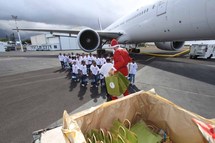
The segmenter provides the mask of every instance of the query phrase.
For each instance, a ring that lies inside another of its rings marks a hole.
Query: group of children
[[[92,55],[91,53],[87,54],[82,53],[81,55],[77,53],[77,54],[72,53],[70,54],[63,54],[59,53],[58,58],[61,64],[62,69],[66,69],[70,71],[71,75],[71,80],[74,82],[80,82],[82,87],[83,86],[87,86],[89,80],[90,82],[91,80],[91,87],[98,87],[100,82],[101,86],[105,86],[104,77],[108,75],[107,74],[108,72],[113,66],[110,55],[105,58],[102,54],[101,58],[96,55]],[[135,80],[135,76],[138,68],[137,64],[133,59],[131,63],[128,64],[129,73],[128,78],[133,86]]]

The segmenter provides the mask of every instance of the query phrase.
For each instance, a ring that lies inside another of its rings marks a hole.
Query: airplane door
[[[167,1],[169,0],[162,0],[158,2],[157,7],[157,16],[159,16],[165,14],[167,9]]]

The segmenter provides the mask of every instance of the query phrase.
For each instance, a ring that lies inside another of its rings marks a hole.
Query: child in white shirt
[[[99,75],[99,68],[96,63],[97,62],[93,61],[91,67],[90,65],[90,70],[92,74],[92,80],[91,85],[94,86],[98,87]]]
[[[111,60],[109,56],[106,60],[106,63],[102,65],[102,67],[100,69],[100,74],[103,76],[100,76],[101,87],[102,86],[104,85],[106,93],[107,101],[111,101],[111,95],[108,94],[107,89],[105,83],[105,77],[109,76],[109,73],[108,72],[112,69],[113,65],[111,62]]]
[[[72,65],[72,81],[76,81],[74,82],[79,81],[79,75],[78,77],[79,68],[77,64],[76,65],[76,61],[74,61]]]
[[[129,70],[129,74],[128,77],[130,82],[131,82],[132,85],[134,85],[135,80],[135,76],[138,68],[137,64],[134,59],[135,58],[132,58],[132,62],[131,63],[130,62],[128,66]]]
[[[59,52],[58,58],[61,64],[62,69],[64,69],[64,56],[60,53]]]
[[[84,60],[82,60],[81,63],[80,70],[81,84],[82,86],[86,86],[87,84],[87,68],[86,64]]]

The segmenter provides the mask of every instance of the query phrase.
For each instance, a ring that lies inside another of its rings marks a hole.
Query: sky
[[[104,29],[106,27],[116,20],[126,14],[127,14],[144,5],[147,5],[151,3],[156,0],[94,0],[35,0],[0,0],[0,37],[5,37],[6,34],[10,34],[14,32],[16,36],[17,35],[15,31],[11,31],[16,27],[14,20],[11,15],[18,16],[17,22],[18,28],[48,28],[70,29],[79,26],[85,26],[90,27],[95,29],[99,29],[98,19],[100,19],[101,24]],[[29,32],[20,32],[21,37],[25,38],[32,34]]]

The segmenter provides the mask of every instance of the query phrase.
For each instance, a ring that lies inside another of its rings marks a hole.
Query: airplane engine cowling
[[[156,47],[162,50],[165,50],[174,51],[178,50],[183,47],[185,42],[183,41],[175,41],[171,42],[155,42]]]
[[[100,42],[100,38],[99,34],[95,31],[91,29],[87,28],[88,29],[84,29],[80,31],[77,37],[78,43],[78,45],[83,51],[88,52],[92,52],[96,50],[97,50],[98,46],[99,48]]]

